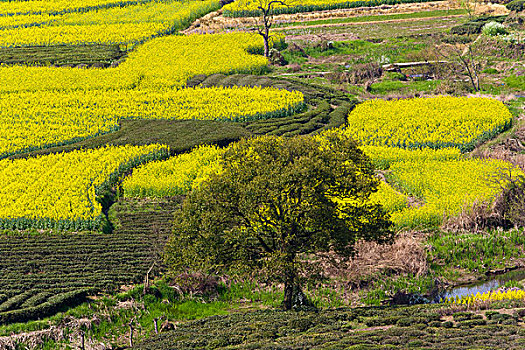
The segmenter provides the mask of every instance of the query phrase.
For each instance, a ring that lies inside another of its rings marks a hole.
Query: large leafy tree
[[[295,292],[300,291],[298,275],[301,267],[308,263],[307,254],[330,251],[349,258],[354,252],[354,243],[360,239],[388,242],[392,239],[391,223],[381,206],[368,201],[369,195],[377,189],[378,181],[374,176],[371,163],[354,141],[344,136],[334,133],[323,138],[303,137],[290,138],[264,137],[244,140],[230,146],[223,157],[222,171],[203,183],[186,197],[182,208],[175,216],[174,233],[167,247],[167,261],[176,272],[191,269],[216,273],[255,269],[284,284],[283,309],[291,309]]]

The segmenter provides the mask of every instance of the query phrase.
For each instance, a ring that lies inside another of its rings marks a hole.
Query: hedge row
[[[5,312],[0,312],[0,325],[17,322],[27,322],[27,321],[52,315],[56,313],[67,306],[75,306],[85,301],[87,296],[91,290],[89,289],[82,289],[73,291],[56,295],[51,297],[44,302],[36,306],[23,308]]]

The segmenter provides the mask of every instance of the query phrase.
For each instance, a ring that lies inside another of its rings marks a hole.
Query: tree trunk
[[[294,283],[293,279],[286,279],[285,283],[284,292],[284,297],[283,301],[282,306],[284,310],[291,310],[293,305],[293,297]]]
[[[269,35],[267,34],[265,35],[263,35],[264,43],[264,56],[267,58],[269,58],[269,49],[270,51],[269,44]]]
[[[282,307],[285,310],[291,310],[293,306],[293,300],[294,292],[296,281],[296,273],[294,265],[294,261],[295,259],[293,254],[290,254],[286,259],[286,265],[284,271],[284,279],[285,283],[284,290],[284,297]]]

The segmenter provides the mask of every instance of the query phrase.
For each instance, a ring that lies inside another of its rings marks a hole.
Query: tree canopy
[[[167,261],[176,272],[191,269],[215,273],[254,269],[265,273],[268,277],[285,284],[284,309],[291,309],[294,291],[298,285],[299,268],[309,262],[301,255],[312,253],[333,251],[343,257],[350,257],[354,251],[354,243],[360,239],[388,242],[394,237],[389,219],[381,206],[368,201],[369,195],[377,189],[379,181],[374,175],[372,164],[352,139],[336,134],[319,137],[298,137],[294,138],[264,137],[243,140],[229,147],[222,158],[222,171],[213,175],[187,196],[180,211],[175,214],[174,233],[167,247]]]

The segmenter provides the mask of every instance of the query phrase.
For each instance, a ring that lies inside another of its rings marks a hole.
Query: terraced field
[[[253,30],[258,12],[254,2],[226,4],[215,0],[197,1],[32,0],[0,3],[0,178],[0,319],[0,345],[9,349],[130,348],[146,349],[197,348],[325,349],[488,348],[519,349],[525,347],[523,286],[519,280],[505,285],[512,300],[494,302],[487,296],[480,305],[471,296],[444,304],[404,307],[330,308],[341,305],[382,304],[400,299],[422,300],[436,290],[496,269],[514,268],[522,262],[522,230],[503,232],[492,228],[523,226],[523,170],[515,166],[523,163],[523,41],[523,25],[502,5],[484,4],[472,10],[447,1],[360,1],[310,0],[275,8],[271,62],[262,56],[263,42],[259,36],[238,31]],[[222,155],[234,141],[265,135],[288,137],[309,136],[321,141],[332,133],[352,136],[370,158],[382,183],[366,203],[383,205],[401,237],[391,246],[358,244],[362,251],[344,264],[333,257],[320,257],[319,281],[307,284],[306,293],[319,309],[289,313],[270,309],[280,304],[282,286],[241,274],[217,275],[188,268],[186,274],[173,274],[165,264],[164,247],[172,232],[173,212],[180,208],[186,194],[221,169]],[[480,43],[484,50],[469,58],[477,62],[482,93],[473,97],[461,59],[436,56],[452,47],[469,48]],[[495,36],[483,34],[483,25],[492,21],[502,24],[510,34]],[[450,227],[473,229],[460,235],[446,230]],[[212,315],[222,315],[189,322],[181,322]],[[475,26],[477,33],[460,33]]]
[[[116,226],[112,233],[73,233],[7,232],[0,235],[0,268],[2,272],[0,279],[0,324],[26,321],[51,315],[59,311],[85,301],[87,296],[102,292],[114,292],[119,290],[121,286],[143,282],[148,270],[154,266],[150,278],[159,273],[162,267],[161,253],[163,244],[171,231],[172,212],[180,205],[180,199],[174,198],[160,201],[138,202],[128,200],[117,203],[112,208],[112,224]]]

